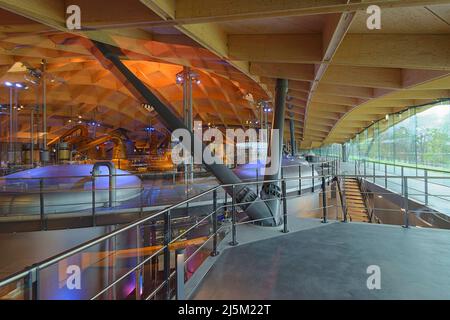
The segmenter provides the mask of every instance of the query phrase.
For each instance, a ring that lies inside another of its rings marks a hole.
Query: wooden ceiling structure
[[[246,121],[258,118],[257,101],[272,101],[275,78],[289,79],[287,119],[294,119],[297,139],[304,149],[319,147],[324,144],[344,142],[369,125],[389,113],[450,96],[450,2],[446,0],[285,0],[281,1],[265,0],[252,1],[230,0],[94,0],[0,0],[0,81],[23,77],[20,73],[7,72],[18,61],[37,67],[43,57],[47,60],[49,73],[62,80],[49,84],[49,108],[51,132],[56,133],[67,125],[67,120],[75,112],[86,117],[95,111],[97,119],[112,128],[122,127],[134,131],[158,120],[156,115],[144,109],[139,101],[90,52],[88,38],[122,48],[126,63],[134,73],[177,112],[182,115],[182,87],[175,82],[176,75],[186,65],[200,74],[201,83],[194,86],[194,115],[197,120],[223,126],[245,126]],[[80,5],[82,30],[66,29],[66,6]],[[378,5],[381,9],[381,30],[369,30],[365,22],[369,16],[366,11],[369,5]],[[21,94],[20,102],[33,105],[35,96],[31,91]],[[26,132],[26,122],[20,132]]]

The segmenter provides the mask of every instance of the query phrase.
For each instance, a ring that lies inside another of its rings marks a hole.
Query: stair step
[[[356,195],[352,195],[348,196],[347,194],[346,199],[349,200],[356,200],[363,201],[362,196],[358,195],[360,196]]]
[[[349,204],[348,203],[347,208],[353,208],[366,210],[366,208],[363,204],[357,205],[353,204]]]

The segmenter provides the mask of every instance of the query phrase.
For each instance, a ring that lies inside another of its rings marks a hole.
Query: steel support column
[[[279,164],[275,171],[265,175],[264,181],[277,180],[281,179],[281,163],[282,159],[283,137],[285,119],[286,101],[288,86],[288,81],[285,79],[277,79],[276,86],[276,92],[274,114],[272,128],[271,140],[270,142],[272,151],[277,150],[276,154],[271,154],[271,164],[267,165],[268,167],[274,163]],[[279,225],[282,221],[280,211],[280,207],[281,191],[279,183],[265,183],[262,188],[261,193],[261,198],[266,199],[274,199],[266,202],[276,223],[274,224]],[[274,134],[277,129],[279,134]],[[276,156],[279,159],[275,159]]]
[[[187,129],[183,122],[131,71],[125,65],[118,56],[122,52],[118,52],[117,48],[95,41],[91,41],[95,46],[90,48],[94,56],[98,58],[100,62],[124,83],[124,84],[136,98],[151,105],[158,114],[165,125],[169,130],[173,131],[177,129]],[[234,172],[224,165],[215,163],[212,164],[204,163],[205,167],[223,184],[237,184],[242,182],[235,174]],[[241,207],[251,219],[263,219],[272,217],[271,211],[265,203],[261,202],[254,202],[249,205],[244,203]],[[244,185],[240,185],[236,187],[236,203],[243,203],[251,202],[257,199],[257,194]],[[192,139],[195,141],[199,139],[191,132]],[[231,188],[226,188],[228,195],[232,192]],[[203,150],[206,146],[200,142]],[[183,145],[189,141],[182,141]],[[268,224],[273,225],[268,219]]]
[[[183,99],[184,121],[185,125],[190,132],[194,131],[193,130],[193,114],[192,110],[193,106],[192,95],[192,82],[191,71],[189,67],[184,67],[183,72],[184,79],[183,84]],[[193,181],[193,159],[191,156],[190,163],[185,165],[185,180],[186,184]]]
[[[10,87],[9,94],[10,101],[9,110],[9,142],[8,161],[9,163],[13,163],[14,159],[13,139],[13,89],[14,88]]]
[[[41,151],[41,161],[44,165],[45,164],[50,161],[49,157],[49,153],[47,147],[47,99],[46,92],[47,88],[46,79],[46,70],[47,64],[46,59],[42,60],[42,120],[43,132],[42,136],[43,140],[43,148]]]

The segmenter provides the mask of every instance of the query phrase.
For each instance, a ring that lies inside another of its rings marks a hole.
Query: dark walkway
[[[213,266],[194,294],[194,299],[450,299],[450,232],[441,230],[427,229],[403,229],[402,227],[351,223],[335,223],[322,227],[291,233],[287,235],[240,246],[222,251],[220,258]],[[381,290],[368,290],[366,283],[369,276],[366,272],[368,265],[378,265],[381,269]]]

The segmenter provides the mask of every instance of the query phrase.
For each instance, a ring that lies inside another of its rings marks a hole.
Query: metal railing
[[[450,193],[450,171],[439,170],[437,169],[421,168],[413,166],[391,164],[383,162],[377,162],[366,160],[354,160],[354,173],[362,178],[367,182],[371,182],[403,196],[407,196],[420,203],[436,210],[444,212],[450,215],[450,199],[448,196]]]
[[[212,176],[205,177],[202,172],[198,177],[194,171],[192,177],[197,180],[185,179],[185,172],[125,174],[102,174],[93,171],[88,175],[69,175],[33,178],[34,177],[0,178],[0,221],[6,221],[10,222],[19,221],[26,217],[28,221],[33,221],[39,225],[40,230],[49,230],[51,219],[61,219],[78,216],[83,218],[83,226],[87,226],[90,218],[90,225],[101,225],[101,216],[107,214],[126,214],[138,212],[140,218],[145,214],[157,211],[165,207],[187,199],[208,189],[210,185],[220,183]],[[321,168],[330,175],[332,166],[325,162],[312,165]],[[246,169],[255,176],[257,181],[264,178],[260,173],[260,168]],[[301,175],[301,168],[298,164],[282,166],[282,173],[298,167],[299,175]],[[320,183],[314,176],[310,179],[312,190]],[[127,185],[123,185],[119,181],[137,178]],[[112,188],[108,181],[117,180],[116,188]],[[154,196],[156,189],[166,197]],[[241,179],[243,182],[252,181],[254,177]],[[256,185],[256,193],[259,193],[259,185]],[[175,191],[168,198],[167,194],[171,191]],[[159,184],[157,189],[153,187],[155,183]]]
[[[287,181],[322,179],[322,189],[326,186],[325,181],[332,176],[312,176],[284,178],[278,180],[246,182],[230,185],[219,185],[162,210],[157,213],[141,219],[93,240],[30,267],[25,270],[0,281],[0,292],[13,285],[13,291],[18,290],[21,298],[26,299],[43,299],[50,298],[43,292],[54,284],[42,280],[51,278],[51,274],[66,275],[60,270],[61,266],[71,265],[74,260],[86,261],[92,259],[99,263],[106,263],[104,260],[132,253],[134,261],[131,268],[127,267],[125,271],[97,290],[90,296],[82,296],[87,299],[119,298],[114,293],[111,297],[111,291],[132,276],[136,282],[135,297],[141,299],[172,298],[171,282],[176,274],[170,267],[172,248],[189,241],[191,232],[209,223],[211,230],[206,235],[193,253],[183,262],[187,266],[208,244],[212,244],[211,254],[216,256],[219,236],[226,230],[231,232],[231,245],[237,245],[236,234],[237,226],[250,223],[259,223],[274,217],[268,217],[263,219],[242,221],[239,216],[243,215],[242,207],[251,204],[252,202],[235,203],[236,196],[231,196],[231,205],[228,201],[218,206],[218,193],[224,189],[232,190],[230,195],[235,195],[235,191],[238,186],[253,184],[258,185],[269,183],[281,184],[282,193],[281,198],[255,200],[261,202],[278,201],[282,202],[284,232],[288,232],[287,217]],[[174,237],[175,231],[172,225],[175,211],[207,196],[212,196],[213,210],[200,218],[185,230]],[[157,282],[150,292],[146,286],[146,292],[142,291],[142,274],[146,264],[153,264],[161,256],[163,257],[161,281]],[[143,244],[143,238],[142,231],[150,225],[161,225],[160,230],[162,241],[158,242],[157,239],[151,243]],[[115,242],[120,237],[136,239],[135,243],[129,247],[120,249],[116,247],[112,250],[105,250],[111,242]],[[224,222],[224,217],[219,220],[219,214],[231,219],[231,223]],[[325,205],[323,211],[323,221],[327,220],[327,210]],[[59,278],[54,282],[63,283],[67,278]],[[330,173],[336,169],[330,165]],[[151,254],[147,254],[150,248],[154,248]],[[87,268],[84,273],[89,273],[91,268]]]
[[[223,239],[230,238],[230,246],[236,246],[239,240],[238,227],[243,225],[259,223],[272,217],[254,220],[246,218],[242,207],[253,202],[236,203],[236,197],[231,197],[231,203],[227,200],[220,202],[219,193],[226,189],[233,195],[239,185],[253,186],[269,183],[281,184],[281,198],[256,199],[260,202],[281,201],[282,232],[289,232],[288,200],[300,197],[297,191],[288,192],[287,188],[289,184],[303,184],[314,179],[322,182],[320,193],[314,193],[319,199],[319,205],[310,209],[319,214],[322,222],[327,223],[331,218],[332,209],[336,210],[336,220],[345,222],[345,210],[339,218],[339,210],[343,209],[336,199],[334,204],[330,202],[333,194],[332,187],[327,188],[327,184],[344,177],[357,178],[357,175],[340,175],[336,163],[330,163],[329,175],[326,164],[320,175],[286,177],[270,181],[253,181],[230,185],[219,185],[198,194],[149,216],[143,218],[95,239],[32,266],[0,281],[0,298],[41,299],[69,298],[88,299],[185,299],[185,283],[198,269],[209,256],[217,256],[219,245]],[[178,210],[204,197],[211,197],[212,210],[201,216],[193,223],[180,229],[173,226]],[[382,210],[399,212],[404,218],[404,226],[409,228],[409,214],[419,214],[408,208],[408,195],[404,195],[405,203],[401,210],[387,209]],[[72,288],[77,286],[68,267],[78,266],[83,277],[82,293]],[[407,184],[408,179],[417,177],[403,177]],[[302,196],[315,195],[305,192]],[[397,176],[388,176],[388,178],[400,178]],[[376,176],[377,179],[385,176]],[[67,289],[70,285],[72,290]]]

